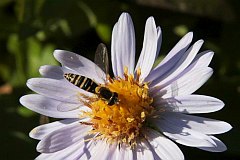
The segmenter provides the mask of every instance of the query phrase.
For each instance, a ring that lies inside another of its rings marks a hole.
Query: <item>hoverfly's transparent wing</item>
[[[77,109],[82,105],[78,104],[75,104],[63,102],[62,102],[57,106],[57,110],[61,112],[65,112],[72,111]]]
[[[65,99],[61,102],[58,104],[57,109],[58,111],[62,112],[66,112],[70,111],[75,110],[84,105],[83,103],[84,102],[80,100],[80,97],[79,99],[79,103],[71,103],[70,101],[72,100],[72,96],[69,97]]]
[[[107,75],[102,74],[101,72],[97,72],[97,74],[100,78],[105,79],[106,79],[106,75],[107,77],[109,73],[109,63],[108,56],[107,47],[104,45],[106,44],[100,43],[97,48],[96,51],[95,55],[95,59],[94,60],[96,65],[103,70],[103,72]]]

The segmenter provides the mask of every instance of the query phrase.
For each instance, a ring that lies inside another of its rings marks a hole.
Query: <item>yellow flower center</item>
[[[125,67],[124,74],[124,78],[119,78],[113,79],[109,78],[109,82],[103,86],[107,88],[112,92],[116,92],[118,95],[118,102],[110,106],[106,102],[106,100],[99,98],[97,100],[90,102],[88,106],[91,108],[91,112],[85,112],[84,115],[91,118],[90,123],[93,127],[92,133],[100,133],[100,137],[106,139],[111,142],[116,141],[119,143],[123,143],[134,144],[137,138],[140,134],[142,126],[143,126],[147,116],[151,113],[153,109],[151,105],[153,99],[149,96],[148,91],[148,84],[146,83],[140,84],[139,80],[140,74],[140,68],[137,72],[135,80],[133,75],[129,75]]]

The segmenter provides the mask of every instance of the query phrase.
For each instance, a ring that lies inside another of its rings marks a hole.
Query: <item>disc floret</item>
[[[115,105],[109,106],[103,99],[99,99],[90,103],[89,106],[92,110],[84,114],[91,118],[90,121],[94,129],[90,132],[96,133],[100,133],[100,137],[104,138],[111,142],[116,141],[119,143],[135,144],[136,138],[140,136],[142,126],[145,124],[146,117],[151,113],[153,109],[151,105],[153,99],[149,96],[148,91],[148,83],[139,83],[140,72],[140,68],[137,72],[135,80],[133,75],[127,73],[126,67],[124,73],[124,78],[120,78],[118,77],[114,79],[109,78],[109,82],[104,86],[110,89],[109,90],[118,94],[119,101]]]

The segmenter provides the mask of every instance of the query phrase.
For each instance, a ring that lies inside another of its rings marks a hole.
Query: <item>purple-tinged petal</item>
[[[61,102],[48,98],[44,96],[36,94],[28,94],[30,95],[26,95],[20,98],[20,103],[27,108],[33,111],[43,115],[55,118],[79,118],[79,114],[81,113],[81,110],[86,110],[86,107],[82,107],[79,105],[81,104],[76,104],[76,107],[81,107],[80,109],[70,111],[68,112],[61,112],[57,109]]]
[[[78,152],[77,152],[73,155],[70,155],[69,158],[70,160],[73,159],[72,157],[74,156],[74,159],[76,156],[76,160],[80,160],[78,159],[85,160],[89,160],[92,155],[92,152],[97,143],[99,143],[99,141],[97,141],[93,138],[96,138],[98,134],[94,134],[96,135],[88,135],[85,137],[84,138],[83,145],[79,148]]]
[[[112,57],[112,62],[113,70],[115,77],[123,77],[123,71],[124,67],[128,67],[128,72],[133,75],[135,60],[135,33],[133,23],[131,18],[129,14],[127,13],[122,13],[117,23],[115,24],[112,35],[111,51]]]
[[[77,142],[66,148],[65,148],[62,150],[52,153],[43,153],[35,159],[40,160],[44,160],[48,159],[61,160],[66,159],[75,160],[79,160],[81,157],[86,156],[88,160],[89,159],[91,155],[90,154],[88,148],[89,150],[89,145],[90,147],[93,143],[93,140],[88,140],[90,141],[81,141]],[[86,138],[90,138],[92,137],[88,137]]]
[[[128,146],[125,145],[127,144],[120,144],[122,145],[117,144],[113,143],[115,144],[111,144],[115,146],[112,147],[115,148],[112,153],[108,153],[110,154],[109,159],[120,160],[125,159],[129,160],[133,160],[133,150]]]
[[[168,54],[160,63],[160,64],[155,67],[149,74],[146,78],[145,81],[149,81],[150,82],[157,78],[161,77],[162,76],[167,73],[170,69],[174,67],[174,66],[185,53],[185,52],[188,48],[191,42],[193,37],[193,33],[191,32],[190,32],[184,36],[174,47]]]
[[[216,120],[207,118],[189,115],[178,113],[169,112],[165,112],[160,115],[164,118],[162,119],[168,119],[165,121],[167,121],[178,126],[178,127],[187,128],[191,129],[192,130],[206,134],[219,134],[224,133],[230,130],[232,127],[231,125],[223,121]]]
[[[190,65],[181,73],[175,78],[176,79],[191,71],[196,69],[196,70],[200,68],[204,68],[208,66],[211,61],[211,60],[213,56],[213,52],[209,51],[206,51],[199,53],[194,59]],[[170,80],[163,85],[162,86],[162,87],[167,85],[173,82],[174,79],[171,80]],[[161,83],[154,85],[157,86],[161,86],[160,84],[163,82],[159,82]],[[152,84],[151,83],[151,87],[149,88],[154,88]]]
[[[144,131],[144,132],[147,137],[147,139],[150,144],[153,151],[158,155],[160,159],[169,160],[182,160],[184,159],[184,155],[183,154],[177,145],[170,140],[166,138],[158,132],[152,129],[148,128],[148,129]]]
[[[220,110],[224,107],[224,103],[220,100],[216,98],[208,96],[202,95],[186,95],[184,96],[179,96],[167,98],[164,99],[160,97],[155,98],[154,101],[154,106],[159,109],[163,109],[167,111],[178,112],[194,114],[197,113],[207,113],[214,112]]]
[[[172,82],[170,81],[162,86],[157,86],[154,88],[150,88],[150,92],[153,97],[156,98],[166,98],[178,96],[182,96],[191,94],[201,87],[211,76],[213,72],[213,70],[212,69],[208,67],[203,67],[205,68],[198,68],[193,70],[187,71],[187,70],[183,72],[174,79],[173,78]]]
[[[90,160],[97,160],[95,159],[103,160],[108,160],[115,159],[114,155],[113,155],[115,150],[117,150],[117,146],[119,145],[115,144],[109,144],[109,143],[105,141],[99,140],[96,145],[92,148],[91,152],[91,156]]]
[[[112,145],[111,143],[107,149],[106,151],[105,149],[105,154],[103,155],[106,155],[102,158],[103,160],[106,159],[108,160],[115,159],[116,153],[115,155],[116,151],[117,149],[118,151],[118,144],[114,143]]]
[[[116,160],[124,160],[122,159],[132,160],[133,158],[133,152],[131,148],[125,144],[121,144],[120,149],[116,157]]]
[[[72,52],[60,50],[55,50],[54,53],[54,57],[64,66],[76,71],[78,74],[89,78],[94,80],[95,82],[100,83],[104,83],[105,77],[106,79],[106,74],[94,63],[86,58]]]
[[[34,128],[29,134],[30,137],[36,139],[40,140],[50,133],[54,131],[64,127],[74,122],[79,121],[79,119],[66,119],[62,120],[46,124],[42,125],[39,126]]]
[[[197,54],[201,47],[203,43],[203,40],[200,40],[198,41],[186,51],[176,63],[168,72],[161,76],[155,79],[150,83],[150,87],[157,85],[161,86],[162,85],[169,81],[171,81],[173,79],[183,71],[193,60]]]
[[[155,60],[157,58],[160,52],[162,41],[162,31],[160,27],[158,25],[157,30],[157,35],[158,39],[157,46],[157,50]]]
[[[125,68],[118,68],[117,54],[113,54],[113,53],[115,49],[117,44],[113,42],[117,41],[118,33],[117,35],[118,25],[118,21],[114,26],[113,28],[112,35],[111,51],[111,58],[112,64],[112,68],[114,75],[114,77],[117,77],[118,76],[118,72],[121,73],[125,72],[122,70]]]
[[[27,85],[29,88],[37,93],[56,100],[72,103],[80,103],[79,100],[79,93],[81,93],[85,95],[91,96],[92,94],[79,88],[66,80],[67,81],[63,81],[47,78],[32,78],[27,81]]]
[[[187,146],[198,147],[212,147],[216,145],[214,141],[208,136],[204,134],[182,126],[178,126],[178,124],[173,123],[164,117],[159,117],[161,118],[156,118],[151,120],[151,121],[156,128],[158,129],[165,135],[176,142]]]
[[[39,72],[43,77],[48,78],[57,79],[59,80],[65,78],[63,77],[64,73],[62,69],[62,67],[58,66],[44,65],[45,66],[41,66],[39,69]]]
[[[147,20],[145,28],[145,32],[144,36],[143,47],[137,64],[135,69],[135,73],[140,67],[141,71],[140,80],[143,80],[149,73],[152,68],[153,65],[156,57],[158,44],[158,35],[154,19],[153,17],[149,17]]]
[[[208,67],[208,66],[210,63],[213,57],[214,53],[211,51],[204,51],[200,53],[196,55],[196,56],[192,62],[189,66],[188,68],[190,67],[192,69],[200,68],[204,67]]]
[[[155,150],[151,147],[149,143],[146,139],[142,138],[142,139],[137,141],[137,145],[134,147],[133,154],[133,159],[136,160],[134,159],[141,160],[161,160],[161,158],[156,154]]]
[[[225,144],[221,141],[215,137],[214,136],[210,136],[211,139],[212,137],[212,140],[217,144],[215,146],[211,147],[197,147],[200,149],[211,152],[223,152],[227,150],[227,148]]]
[[[59,129],[52,132],[46,136],[38,143],[37,147],[37,151],[43,153],[51,153],[59,151],[70,146],[75,143],[80,141],[84,141],[85,136],[87,136],[88,132],[89,131],[93,128],[92,127],[80,124],[77,120],[77,122],[72,123],[64,127]]]
[[[63,67],[58,66],[44,65],[45,66],[41,66],[39,70],[40,73],[43,77],[48,78],[60,80],[64,79],[64,73],[71,73],[78,74],[77,72],[68,68],[63,66]]]

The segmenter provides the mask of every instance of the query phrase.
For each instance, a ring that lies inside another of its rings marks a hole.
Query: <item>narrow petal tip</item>
[[[25,97],[24,99],[25,96],[22,96],[19,100],[20,104],[24,105],[24,101]]]
[[[147,23],[149,21],[150,22],[154,22],[155,25],[155,21],[153,16],[151,16],[147,19]]]
[[[64,51],[62,50],[61,50],[58,49],[54,50],[53,54],[56,60],[59,60],[59,55]]]

